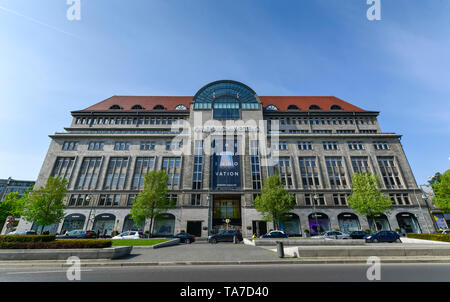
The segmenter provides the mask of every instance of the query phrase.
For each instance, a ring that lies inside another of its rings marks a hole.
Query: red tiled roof
[[[175,107],[179,105],[184,105],[189,109],[191,103],[193,98],[192,96],[113,96],[107,99],[87,108],[81,111],[109,111],[111,106],[118,105],[125,111],[130,110],[135,105],[140,105],[146,110],[151,110],[157,105],[162,105],[169,111],[175,110]],[[351,104],[333,96],[259,96],[264,108],[269,105],[274,105],[281,111],[287,111],[288,105],[295,105],[299,107],[301,111],[308,111],[311,105],[317,105],[324,111],[329,111],[332,105],[338,105],[345,111],[366,111]]]

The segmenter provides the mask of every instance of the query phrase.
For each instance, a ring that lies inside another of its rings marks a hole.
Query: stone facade
[[[408,221],[415,220],[420,225],[416,231],[426,232],[432,231],[433,225],[400,141],[401,136],[394,133],[383,133],[377,121],[378,112],[364,110],[332,97],[328,99],[301,97],[260,97],[245,85],[230,81],[240,90],[232,97],[229,88],[224,108],[234,99],[239,106],[239,111],[225,110],[219,114],[239,114],[238,118],[216,118],[215,103],[222,96],[216,96],[210,88],[223,83],[219,81],[205,86],[193,97],[113,97],[84,110],[72,112],[73,121],[64,133],[56,133],[50,136],[52,140],[37,180],[36,187],[44,185],[49,176],[61,175],[68,178],[67,216],[85,220],[71,225],[88,229],[126,230],[130,225],[125,222],[131,207],[130,197],[139,193],[137,172],[142,168],[137,159],[153,158],[151,169],[166,169],[174,179],[169,187],[170,194],[177,196],[177,208],[169,210],[165,222],[159,224],[163,232],[176,233],[182,230],[195,232],[197,236],[205,237],[211,232],[224,227],[216,218],[229,209],[216,208],[220,201],[231,202],[240,206],[231,214],[240,217],[232,222],[231,227],[240,228],[245,236],[273,229],[273,223],[254,229],[263,218],[252,206],[253,197],[261,191],[255,184],[250,151],[251,140],[266,141],[259,145],[259,165],[261,182],[275,171],[263,153],[279,144],[278,157],[289,160],[287,189],[296,196],[297,203],[289,229],[292,234],[302,235],[315,223],[308,216],[315,212],[325,214],[329,221],[322,226],[331,230],[341,228],[340,213],[355,213],[346,206],[345,198],[351,191],[352,159],[359,156],[366,159],[369,171],[380,176],[382,192],[393,195],[394,203],[391,213],[386,215],[391,229],[401,228],[398,219],[403,213]],[[215,176],[213,157],[210,149],[211,141],[219,140],[225,134],[238,141],[240,186],[229,190],[213,188],[212,181]],[[305,185],[299,161],[300,157],[314,158],[319,183]],[[393,187],[388,180],[384,180],[379,158],[389,158],[397,177]],[[326,158],[339,158],[340,184],[332,183]],[[202,164],[196,168],[194,144],[203,140]],[[356,215],[360,229],[369,229],[367,218]],[[18,229],[23,230],[30,229],[33,224],[21,220]],[[234,128],[232,133],[221,133],[216,130],[221,126]],[[112,222],[93,223],[108,213]],[[211,94],[212,104],[201,108],[200,103],[207,104],[205,93]],[[179,150],[173,147],[176,138],[185,140]],[[51,231],[60,232],[70,224],[61,223]],[[323,142],[336,144],[338,149],[326,150]],[[194,185],[195,171],[201,172],[200,184]],[[300,149],[298,143],[309,142],[312,148]],[[316,110],[306,108],[311,102],[323,108]],[[349,144],[354,141],[363,148],[351,149]],[[313,198],[316,194],[322,198],[314,207]],[[287,105],[296,105],[300,110],[289,110]],[[172,166],[168,158],[180,158]],[[336,104],[340,109],[332,110],[329,104]],[[387,148],[374,148],[379,142]],[[142,109],[132,109],[134,104],[141,105]],[[179,133],[177,127],[181,127],[187,132]],[[111,159],[120,159],[120,163],[112,163]],[[108,179],[108,168],[113,171]],[[124,144],[124,150],[120,150],[120,143]],[[280,107],[274,111],[269,106]],[[86,196],[92,197],[86,204]],[[163,110],[154,105],[163,105]],[[247,126],[239,131],[239,126]],[[408,219],[405,213],[411,214]]]

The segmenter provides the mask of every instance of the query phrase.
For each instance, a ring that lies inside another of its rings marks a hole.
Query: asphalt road
[[[284,265],[232,265],[164,266],[134,267],[114,267],[82,268],[80,273],[81,281],[86,282],[141,282],[145,281],[150,282],[378,282],[367,280],[368,265],[362,264],[306,264]],[[381,264],[380,273],[381,282],[450,282],[450,264],[427,264]],[[66,271],[60,268],[11,268],[0,267],[0,282],[36,282],[68,282]]]

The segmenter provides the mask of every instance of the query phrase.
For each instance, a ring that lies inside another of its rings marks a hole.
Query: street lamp
[[[428,233],[430,233],[429,227],[427,221],[426,223],[425,217],[422,210],[421,205],[417,197],[416,193],[416,189],[414,187],[414,194],[417,204],[418,202],[419,208],[420,213],[421,211],[422,217],[423,219]],[[421,190],[422,194],[422,198],[424,198],[423,190],[422,192]]]
[[[319,230],[320,230],[319,228],[317,216],[316,207],[315,208],[316,203],[319,199],[319,197],[317,193],[316,192],[313,196],[313,203],[314,213],[316,224],[316,228],[318,236],[319,234]]]
[[[93,204],[92,202],[90,209],[89,215],[88,216],[88,220],[86,226],[86,231],[88,228],[90,220],[91,221],[93,221],[93,219],[91,215],[92,215],[93,208]],[[89,205],[90,204],[92,199],[92,195],[90,194],[89,193],[86,197],[86,201]]]

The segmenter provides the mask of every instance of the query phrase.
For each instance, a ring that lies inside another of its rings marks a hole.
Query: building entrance
[[[223,196],[214,196],[213,203],[212,233],[216,233],[222,230],[226,230],[227,226],[226,220],[229,219],[229,229],[237,229],[241,230],[242,226],[241,213],[241,195],[231,195],[227,196],[225,195]]]

